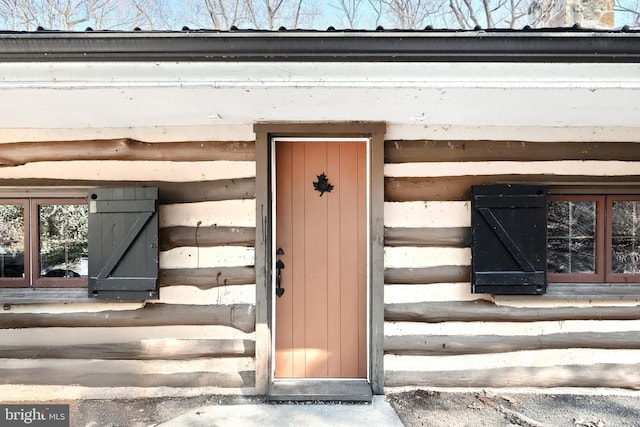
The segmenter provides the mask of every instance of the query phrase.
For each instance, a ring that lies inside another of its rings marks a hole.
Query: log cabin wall
[[[145,142],[126,138],[120,139],[1,143],[0,159],[0,189],[71,187],[159,186],[160,300],[144,304],[93,301],[88,299],[20,304],[14,301],[0,312],[0,388],[10,387],[12,398],[20,399],[20,393],[33,397],[33,387],[61,398],[72,398],[79,389],[84,397],[114,396],[112,390],[120,390],[117,397],[166,394],[166,388],[224,394],[255,394],[255,280],[254,267],[255,217],[255,166],[253,141],[228,141]]]
[[[3,142],[0,158],[0,185],[6,188],[127,186],[152,185],[160,188],[160,301],[145,304],[84,301],[70,303],[11,304],[0,312],[0,389],[33,397],[32,385],[65,398],[80,392],[86,397],[105,397],[117,390],[119,396],[166,394],[167,386],[188,393],[255,394],[255,175],[254,142],[245,138],[222,136],[210,142],[199,134],[181,143],[174,132],[166,142],[141,142],[155,138],[54,141],[50,142]],[[636,299],[541,298],[495,297],[470,293],[470,185],[500,182],[531,182],[564,185],[596,183],[633,186],[638,182],[637,163],[640,151],[635,143],[388,140],[385,145],[385,386],[471,387],[552,386],[639,387],[640,317]]]
[[[571,291],[539,297],[504,297],[470,293],[470,186],[474,184],[505,183],[544,183],[556,187],[582,188],[585,193],[612,186],[623,186],[633,190],[639,182],[638,165],[640,146],[636,143],[387,140],[385,150],[385,386],[476,387],[640,387],[639,365],[640,355],[640,314],[637,298],[629,294],[625,298],[571,295]]]

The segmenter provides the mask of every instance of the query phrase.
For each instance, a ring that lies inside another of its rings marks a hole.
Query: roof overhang
[[[48,129],[231,125],[270,121],[382,121],[391,124],[423,126],[574,127],[637,128],[640,115],[640,34],[636,32],[568,32],[254,32],[222,33],[199,32],[159,33],[5,33],[0,36],[0,90],[5,111],[0,116],[0,128]]]

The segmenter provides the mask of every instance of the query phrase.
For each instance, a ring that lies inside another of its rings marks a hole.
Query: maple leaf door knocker
[[[313,181],[314,188],[315,190],[320,192],[320,198],[326,191],[327,193],[331,192],[334,187],[333,185],[328,182],[328,178],[326,177],[325,173],[321,173],[323,174],[317,175],[318,181],[314,182]]]

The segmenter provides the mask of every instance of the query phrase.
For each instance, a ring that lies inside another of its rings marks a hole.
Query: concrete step
[[[372,398],[372,390],[369,382],[365,380],[325,380],[293,379],[291,380],[276,380],[270,384],[268,400],[273,401],[334,401],[357,402],[371,402]]]

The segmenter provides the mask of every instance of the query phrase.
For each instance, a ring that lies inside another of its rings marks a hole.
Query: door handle
[[[277,284],[276,293],[277,297],[282,297],[285,291],[285,289],[281,287],[281,281],[282,279],[281,274],[281,270],[285,268],[285,266],[282,260],[277,260],[276,265],[277,272],[276,283]]]

